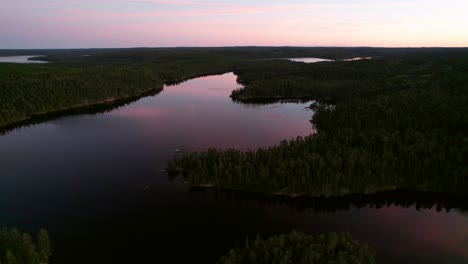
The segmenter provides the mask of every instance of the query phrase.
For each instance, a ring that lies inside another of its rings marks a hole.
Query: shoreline
[[[382,188],[370,191],[351,193],[353,192],[344,192],[340,194],[333,194],[319,193],[315,195],[311,195],[303,192],[292,192],[284,191],[280,190],[275,192],[266,192],[251,190],[244,188],[229,187],[215,184],[217,183],[196,183],[184,182],[184,184],[190,187],[198,188],[215,189],[235,191],[239,191],[243,192],[259,194],[269,196],[280,196],[294,198],[303,197],[314,198],[321,197],[330,198],[339,197],[343,197],[351,195],[371,195],[384,192],[391,192],[401,190],[393,186],[388,187],[390,188]],[[421,192],[426,192],[428,191],[418,190]]]
[[[407,193],[421,194],[432,195],[439,197],[449,197],[452,199],[464,199],[468,198],[468,194],[456,194],[448,192],[440,192],[424,190],[416,190],[401,188],[396,188],[395,186],[391,186],[391,188],[382,188],[371,191],[348,193],[337,194],[333,194],[329,195],[321,193],[322,194],[312,195],[304,193],[295,193],[284,191],[270,192],[266,192],[244,189],[246,188],[241,188],[229,187],[218,185],[212,182],[210,183],[198,183],[196,184],[185,181],[184,184],[190,188],[212,190],[228,191],[233,192],[238,192],[253,195],[260,195],[266,197],[273,197],[314,199],[339,199],[354,196],[376,196],[384,194],[393,193],[398,193],[402,192]]]
[[[104,109],[98,109],[104,111],[108,107],[119,107],[147,96],[153,95],[164,90],[164,86],[171,86],[179,84],[189,80],[214,75],[220,75],[232,72],[233,71],[220,71],[208,72],[186,77],[176,80],[164,80],[162,86],[143,91],[135,95],[115,98],[116,97],[110,97],[100,101],[87,104],[74,105],[70,107],[42,112],[38,112],[26,114],[26,117],[5,124],[0,126],[0,136],[16,128],[35,124],[34,120],[39,120],[39,124],[41,119],[49,119],[46,117],[51,117],[50,119],[67,116],[76,115],[81,111],[91,110],[102,107]],[[86,112],[82,113],[86,115]]]
[[[399,189],[392,191],[383,191],[371,194],[358,193],[339,196],[326,197],[324,196],[299,196],[277,195],[268,195],[263,193],[229,189],[213,188],[207,188],[194,186],[189,188],[189,192],[203,194],[213,193],[218,197],[225,199],[239,201],[256,201],[266,205],[285,205],[300,210],[312,209],[316,212],[333,212],[337,210],[348,210],[352,208],[374,208],[378,209],[387,206],[391,206],[414,207],[418,210],[436,210],[437,212],[444,211],[448,212],[453,209],[468,212],[468,207],[465,201],[468,197],[468,195],[454,195],[449,193],[437,192],[417,191],[406,189]]]
[[[258,103],[287,102],[292,102],[305,103],[313,101],[325,102],[330,103],[334,103],[334,100],[331,98],[318,98],[311,96],[255,96],[234,96],[230,95],[230,97],[233,101],[241,103]]]

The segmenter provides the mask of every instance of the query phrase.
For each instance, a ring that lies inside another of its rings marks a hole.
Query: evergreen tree
[[[14,255],[10,250],[7,250],[6,255],[6,263],[9,264],[20,264]]]
[[[48,263],[51,255],[51,249],[50,240],[48,234],[48,232],[44,229],[40,229],[37,240],[38,242],[38,250],[40,258],[42,263]]]

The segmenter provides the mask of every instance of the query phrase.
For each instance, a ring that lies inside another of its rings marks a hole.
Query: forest
[[[301,138],[287,139],[270,148],[247,151],[209,149],[202,152],[189,152],[178,155],[167,165],[171,175],[182,173],[186,181],[193,186],[214,186],[272,194],[330,196],[404,189],[466,195],[468,188],[468,78],[468,49],[458,48],[385,49],[379,48],[229,47],[219,48],[165,48],[8,51],[0,50],[0,55],[42,54],[50,63],[37,65],[23,65],[0,63],[0,127],[8,128],[15,124],[26,124],[39,116],[71,109],[72,115],[88,107],[115,103],[119,105],[149,93],[155,94],[162,90],[164,84],[173,84],[193,77],[232,71],[238,76],[238,80],[244,87],[232,92],[231,97],[236,102],[247,103],[259,100],[281,100],[286,99],[313,100],[310,107],[314,112],[312,122],[318,133]],[[339,60],[310,64],[279,59],[308,56]],[[372,60],[341,61],[352,57],[372,57]]]
[[[310,106],[315,112],[312,121],[318,132],[309,136],[285,140],[270,148],[246,151],[209,149],[202,152],[188,152],[175,156],[168,166],[168,170],[174,174],[182,173],[186,181],[193,186],[214,186],[272,194],[286,194],[296,196],[333,196],[357,193],[373,193],[381,191],[400,190],[443,192],[458,195],[467,195],[468,183],[468,77],[468,52],[447,52],[429,56],[411,53],[351,62],[326,62],[311,64],[281,60],[256,61],[241,65],[234,70],[244,87],[231,93],[233,100],[244,102],[260,99],[308,98],[317,100]]]
[[[27,65],[0,63],[0,131],[18,125],[26,125],[62,115],[105,111],[133,101],[143,96],[160,92],[163,87],[195,77],[233,71],[244,88],[232,91],[231,97],[236,103],[271,102],[292,99],[310,102],[312,124],[317,132],[305,137],[286,139],[269,148],[244,151],[233,149],[224,150],[211,148],[204,151],[178,153],[168,162],[167,169],[170,177],[182,176],[191,189],[206,188],[224,189],[238,197],[246,193],[261,203],[286,203],[299,210],[312,209],[316,212],[330,212],[350,207],[413,206],[448,211],[454,207],[465,210],[468,190],[468,49],[409,49],[349,48],[237,47],[216,48],[105,49],[14,51],[0,51],[0,55],[43,54],[37,59],[48,60],[49,64]],[[219,263],[328,263],[375,263],[374,250],[345,234],[326,234],[310,236],[299,231],[266,239],[246,240],[242,247],[233,249],[219,259]],[[40,230],[36,239],[15,229],[0,230],[0,264],[50,263],[51,244],[46,230]],[[285,60],[294,57],[319,57],[338,61],[310,64]],[[341,61],[352,57],[372,57],[371,60]]]
[[[328,263],[347,264],[356,263],[369,264],[376,263],[375,256],[375,252],[362,242],[355,240],[348,234],[338,234],[334,233],[322,234],[314,236],[308,235],[302,232],[292,231],[291,233],[279,235],[266,239],[262,239],[258,236],[252,242],[247,238],[243,247],[230,250],[227,255],[220,258],[218,264],[263,264],[315,263]]]
[[[152,92],[160,92],[165,84],[172,84],[203,75],[226,72],[230,70],[231,61],[219,59],[216,55],[203,57],[201,53],[188,57],[167,55],[165,59],[150,61],[141,60],[138,54],[128,55],[131,59],[115,54],[91,60],[85,59],[88,57],[76,56],[71,58],[64,56],[51,63],[38,65],[22,65],[7,63],[0,63],[0,128],[29,119],[34,116],[66,110],[84,108],[91,105],[106,104],[128,98],[134,98]]]
[[[377,73],[371,64],[365,69],[361,69],[358,73],[341,62],[337,66],[329,64],[320,64],[320,76],[315,76],[316,69],[313,65],[308,67],[285,60],[264,60],[273,58],[318,57],[332,59],[343,59],[357,57],[368,57],[383,58],[395,56],[434,56],[441,54],[456,57],[466,53],[466,49],[388,49],[363,47],[359,48],[315,48],[293,47],[220,47],[218,48],[155,48],[109,49],[43,50],[0,50],[0,56],[8,56],[34,54],[43,55],[32,59],[46,60],[51,63],[38,65],[22,65],[6,63],[0,63],[0,128],[20,121],[29,120],[30,116],[99,104],[108,104],[114,100],[141,96],[144,93],[162,91],[164,83],[171,84],[204,75],[233,71],[241,75],[239,80],[243,83],[256,83],[255,89],[248,87],[241,91],[233,92],[233,99],[245,99],[272,97],[271,92],[283,91],[279,95],[283,97],[305,97],[328,98],[323,93],[328,89],[338,89],[354,80],[354,85],[359,80]],[[302,87],[309,87],[311,79],[315,80],[319,78],[320,82],[314,81],[311,86],[324,86],[305,92]],[[291,82],[294,82],[294,89],[287,89]]]
[[[0,230],[0,263],[9,264],[48,264],[51,256],[51,244],[48,233],[44,228],[40,230],[35,241],[33,239],[28,233],[21,233],[16,229],[10,229],[5,227]]]

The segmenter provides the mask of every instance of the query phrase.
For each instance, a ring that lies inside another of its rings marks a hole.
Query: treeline
[[[434,80],[433,74],[438,74],[447,81],[447,75],[453,74],[454,67],[466,67],[466,65],[457,65],[464,62],[460,59],[440,59],[433,61],[426,61],[422,58],[416,59],[379,59],[344,62],[343,61],[314,63],[310,64],[283,60],[259,61],[240,64],[236,67],[235,72],[238,76],[238,81],[246,86],[232,92],[231,97],[237,100],[250,100],[258,98],[312,98],[319,100],[347,101],[358,98],[365,98],[393,91],[397,91],[419,87],[426,87],[427,83]]]
[[[33,114],[42,113],[114,100],[118,98],[133,96],[151,89],[162,90],[163,81],[150,69],[139,69],[128,67],[102,67],[76,68],[27,65],[0,64],[0,126],[27,118]]]
[[[314,236],[308,235],[302,232],[293,231],[293,232],[276,236],[266,239],[261,239],[258,235],[255,240],[251,241],[247,238],[242,248],[231,249],[227,255],[220,258],[218,264],[263,264],[313,263],[318,264],[337,263],[341,264],[354,263],[369,264],[376,263],[375,256],[375,252],[365,244],[359,241],[355,240],[348,234],[338,234],[334,233],[322,234]]]
[[[108,63],[124,63],[164,61],[171,61],[198,56],[221,56],[234,58],[253,59],[292,58],[314,57],[339,60],[360,57],[376,57],[380,58],[403,57],[419,57],[424,56],[429,58],[434,57],[446,56],[455,57],[466,54],[468,48],[383,48],[361,47],[275,47],[248,46],[244,47],[201,47],[167,48],[124,48],[102,49],[68,49],[4,50],[0,50],[0,56],[35,55],[43,55],[47,56],[46,60],[52,61],[55,63],[86,63],[86,64],[103,62]]]
[[[135,60],[133,63],[119,65],[110,63],[106,64],[102,62],[88,65],[57,64],[37,65],[24,65],[0,63],[0,127],[26,119],[32,115],[50,112],[102,103],[108,103],[118,99],[137,96],[148,91],[161,92],[164,83],[173,83],[197,76],[228,71],[231,64],[229,60],[215,57],[201,58],[197,57],[191,58],[184,58],[184,60],[161,63],[142,64]]]
[[[333,59],[371,56],[378,57],[404,56],[408,63],[421,64],[421,60],[413,56],[437,56],[442,53],[448,61],[444,64],[451,67],[450,60],[466,53],[468,49],[396,49],[364,48],[314,48],[292,47],[222,47],[218,48],[158,48],[112,49],[44,50],[0,50],[1,56],[34,54],[46,55],[40,59],[53,62],[45,65],[21,65],[0,63],[0,127],[25,119],[32,114],[61,110],[109,101],[119,98],[133,97],[149,90],[161,91],[163,83],[175,83],[190,78],[207,74],[227,72],[234,70],[239,76],[239,80],[247,86],[244,90],[233,92],[233,97],[241,100],[270,97],[311,97],[325,100],[332,97],[340,97],[348,98],[356,95],[378,93],[380,79],[384,78],[398,87],[405,87],[406,66],[397,60],[374,60],[368,63],[354,62],[350,68],[348,63],[342,62],[311,65],[290,62],[285,60],[260,60],[263,59],[312,56]],[[388,72],[387,68],[391,69],[394,79],[386,78]],[[437,68],[443,64],[436,63],[431,66]],[[411,69],[418,70],[418,66],[411,65]],[[399,75],[394,74],[398,67]]]
[[[26,233],[21,234],[17,229],[13,229],[3,228],[0,232],[0,263],[9,264],[48,264],[51,256],[51,246],[49,237],[47,231],[43,229],[40,230],[35,242],[30,235]]]
[[[313,106],[315,113],[312,121],[318,130],[318,134],[282,142],[277,146],[245,152],[232,149],[228,150],[210,149],[204,152],[189,152],[175,158],[169,165],[169,171],[176,172],[182,171],[187,181],[193,185],[216,186],[267,193],[320,196],[344,195],[350,193],[374,193],[380,191],[402,189],[460,194],[468,194],[468,93],[468,52],[464,57],[428,59],[421,57],[366,60],[351,62],[309,64],[269,61],[258,67],[250,67],[237,70],[240,80],[246,84],[245,88],[232,93],[240,100],[261,97],[277,98],[293,96],[304,96],[334,102],[333,107],[320,103]]]

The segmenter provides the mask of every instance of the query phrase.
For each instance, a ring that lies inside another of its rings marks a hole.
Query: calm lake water
[[[324,62],[330,62],[334,60],[325,59],[321,58],[310,57],[306,57],[304,58],[289,58],[288,60],[294,61],[297,62],[311,63]],[[344,59],[341,61],[348,61],[365,60],[372,59],[372,57],[355,57],[357,58]]]
[[[313,112],[304,108],[309,104],[282,103],[265,105],[239,104],[231,101],[228,94],[239,86],[233,73],[190,80],[180,85],[167,87],[158,95],[141,99],[136,102],[104,114],[70,116],[25,128],[20,128],[0,137],[0,226],[13,226],[32,233],[41,227],[47,228],[53,241],[54,263],[213,263],[230,248],[242,243],[246,236],[269,236],[293,230],[302,230],[312,234],[331,231],[347,232],[377,248],[380,263],[468,263],[468,213],[455,207],[448,212],[435,206],[430,209],[418,209],[421,205],[403,199],[404,207],[392,204],[392,200],[383,199],[383,205],[365,205],[369,202],[358,198],[360,207],[351,202],[322,199],[306,202],[298,207],[296,202],[273,201],[240,193],[220,192],[213,190],[189,190],[180,179],[171,181],[161,170],[177,148],[200,150],[212,147],[245,149],[271,146],[284,139],[307,135],[314,132],[310,122]]]
[[[312,58],[290,58],[289,60],[297,62],[312,63],[322,62],[333,61],[331,60],[319,58],[316,58],[310,57]]]
[[[29,60],[29,58],[31,58],[40,56],[42,55],[29,55],[25,56],[14,56],[0,57],[0,64],[1,62],[12,63],[32,63],[39,64],[48,63],[47,61],[33,60]]]

